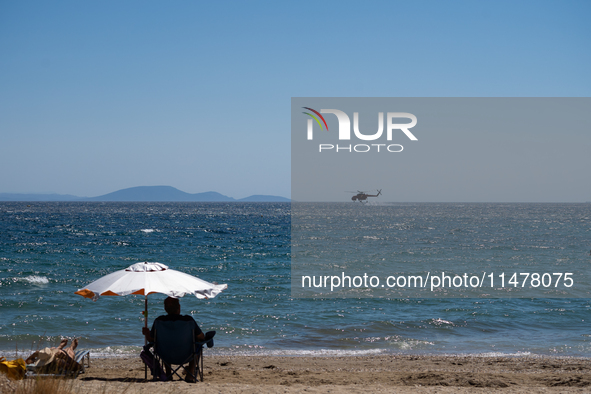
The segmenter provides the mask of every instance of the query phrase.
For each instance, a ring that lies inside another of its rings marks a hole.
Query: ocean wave
[[[475,354],[475,356],[484,357],[515,357],[536,356],[529,352],[518,352],[514,353],[494,352],[484,352],[486,353],[481,353]]]
[[[388,354],[389,352],[385,349],[369,349],[363,350],[341,349],[313,349],[309,350],[303,349],[290,349],[282,350],[260,349],[218,349],[215,355],[226,356],[299,356],[322,357],[361,356]]]
[[[237,348],[219,348],[207,349],[207,355],[214,356],[289,356],[332,357],[366,356],[373,355],[387,354],[392,353],[384,349],[350,350],[343,349],[339,350],[331,349],[316,349],[312,350],[298,349],[287,349],[283,350],[275,349],[265,349],[261,347],[242,346]],[[142,350],[142,346],[110,346],[102,348],[84,348],[90,351],[91,357],[102,358],[121,358],[138,357]],[[15,354],[15,350],[5,351],[0,350],[0,356],[11,357],[22,357],[31,353],[31,350],[18,350]]]
[[[433,324],[438,326],[447,325],[455,326],[455,324],[453,322],[441,319],[442,318],[439,318],[435,319],[431,319],[430,323],[428,324]]]
[[[227,347],[207,349],[207,356],[255,356],[298,357],[354,357],[388,355],[396,356],[411,355],[439,356],[448,357],[481,357],[485,358],[512,357],[544,358],[551,357],[558,359],[576,359],[585,357],[565,355],[553,355],[532,353],[527,351],[521,352],[484,352],[466,353],[462,352],[452,353],[444,352],[396,350],[383,348],[359,350],[349,349],[276,349],[268,349],[258,346],[250,346],[245,345],[236,347]],[[99,348],[84,348],[90,351],[92,358],[129,358],[138,357],[142,350],[142,346],[114,346]],[[14,349],[10,350],[0,350],[0,357],[15,358],[26,358],[33,350]]]
[[[135,356],[139,357],[140,352],[142,351],[142,347],[138,346],[108,346],[110,347],[98,348],[92,348],[86,349],[90,351],[92,357],[105,358],[118,358],[131,357]]]
[[[49,279],[47,277],[43,276],[34,275],[30,275],[25,277],[19,278],[15,278],[15,281],[18,281],[30,283],[38,285],[42,285],[47,284],[49,283]]]

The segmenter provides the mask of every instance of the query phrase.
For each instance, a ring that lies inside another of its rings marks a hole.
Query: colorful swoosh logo
[[[328,132],[328,127],[326,122],[323,116],[317,111],[311,108],[307,107],[301,107],[303,108],[313,112],[315,114],[322,119],[323,122],[326,127],[326,128]],[[322,129],[323,129],[322,125],[317,117],[312,114],[307,112],[303,112],[303,113],[308,115],[315,119],[321,128]]]

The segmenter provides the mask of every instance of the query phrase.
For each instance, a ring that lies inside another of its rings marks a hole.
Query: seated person
[[[57,347],[47,348],[37,351],[30,355],[26,360],[26,364],[33,364],[33,366],[47,372],[70,371],[78,371],[81,367],[75,360],[75,350],[78,344],[78,338],[74,339],[69,347],[65,348],[69,340],[64,338]]]
[[[195,333],[195,341],[201,341],[205,340],[205,336],[193,318],[188,315],[180,315],[181,309],[179,300],[177,298],[167,297],[164,301],[164,308],[168,315],[162,315],[154,320],[167,321],[175,321],[179,320],[186,321],[192,321],[195,325],[194,329]],[[150,343],[154,341],[154,323],[151,330],[146,327],[142,327],[142,333]],[[195,373],[195,362],[191,361],[188,370],[193,376]],[[166,372],[167,376],[171,377],[171,369],[166,365]],[[192,378],[188,374],[186,380],[193,382]]]

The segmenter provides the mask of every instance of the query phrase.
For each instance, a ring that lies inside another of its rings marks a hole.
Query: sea
[[[204,331],[216,330],[215,347],[206,351],[215,355],[346,356],[394,354],[436,354],[591,357],[591,305],[589,298],[515,297],[479,296],[442,297],[390,296],[349,293],[302,296],[292,289],[292,206],[288,203],[139,203],[117,202],[0,202],[0,357],[24,356],[39,348],[56,345],[62,337],[79,338],[79,346],[101,357],[135,357],[142,347],[144,296],[102,296],[96,302],[73,293],[100,277],[142,261],[158,262],[213,283],[225,283],[229,287],[215,298],[206,300],[187,295],[181,299],[182,313],[192,315]],[[340,255],[347,255],[350,262],[361,261],[373,242],[386,242],[392,251],[382,258],[387,266],[401,259],[416,264],[462,261],[461,269],[490,260],[506,260],[529,266],[539,261],[549,268],[554,261],[572,264],[574,274],[591,266],[591,204],[450,204],[416,203],[364,204],[349,203],[342,208],[355,215],[372,216],[393,224],[377,235],[370,227],[366,236],[330,244],[334,255],[318,252],[325,263],[343,269]],[[163,294],[148,295],[148,321],[163,314]],[[356,218],[344,226],[345,233],[366,231]],[[317,225],[323,224],[322,206],[312,208]],[[351,247],[352,242],[368,242],[369,247]]]

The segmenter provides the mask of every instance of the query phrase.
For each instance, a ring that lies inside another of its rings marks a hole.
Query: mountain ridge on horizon
[[[290,202],[290,199],[278,196],[266,195],[254,195],[240,199],[235,199],[213,191],[191,194],[180,190],[171,186],[137,186],[119,190],[99,196],[93,197],[80,197],[71,195],[51,194],[17,193],[0,193],[0,201],[75,201],[128,202]]]

